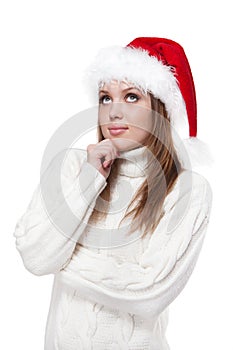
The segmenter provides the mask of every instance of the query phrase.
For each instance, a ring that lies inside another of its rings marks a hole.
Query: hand
[[[111,170],[111,166],[116,158],[120,156],[120,153],[116,147],[110,139],[105,139],[100,142],[96,144],[89,144],[87,147],[87,162],[88,162],[96,168],[106,179],[109,175]]]

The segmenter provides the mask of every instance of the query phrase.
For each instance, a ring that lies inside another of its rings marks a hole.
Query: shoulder
[[[178,187],[181,186],[190,191],[194,190],[195,191],[199,191],[202,193],[209,192],[213,193],[210,185],[207,179],[202,175],[194,171],[188,170],[183,170],[179,175],[177,179],[177,183]]]
[[[68,149],[63,149],[57,152],[51,159],[45,169],[46,170],[41,170],[41,177],[47,179],[50,177],[52,179],[56,178],[59,179],[60,177],[67,178],[71,179],[76,177],[82,164],[87,158],[87,152],[85,149],[73,148],[66,148]]]
[[[64,176],[68,177],[73,175],[75,176],[79,170],[82,164],[87,158],[87,152],[85,149],[77,148],[67,148],[69,149],[64,149],[58,153],[56,157],[60,158],[61,170],[61,174]]]
[[[87,150],[79,148],[71,148],[63,150],[64,156],[64,170],[65,168],[70,166],[73,165],[81,164],[87,157]]]
[[[184,202],[189,203],[189,205],[199,204],[200,205],[206,203],[211,207],[212,201],[212,196],[213,196],[211,187],[207,179],[202,175],[194,171],[188,170],[183,170],[179,175],[171,192],[167,196],[165,200],[165,205],[173,205],[178,202]]]

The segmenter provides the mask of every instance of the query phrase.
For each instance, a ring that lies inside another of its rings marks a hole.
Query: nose
[[[116,118],[118,118],[122,119],[123,115],[123,112],[122,107],[123,109],[122,103],[121,103],[116,102],[112,103],[110,108],[109,115],[110,119],[118,117]]]

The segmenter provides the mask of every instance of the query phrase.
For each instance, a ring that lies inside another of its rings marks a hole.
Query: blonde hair
[[[150,152],[151,159],[149,161],[148,173],[145,180],[135,194],[127,209],[126,214],[118,225],[125,219],[132,216],[132,224],[127,234],[131,234],[135,230],[140,228],[141,231],[143,224],[145,228],[142,237],[148,233],[152,234],[158,225],[164,214],[163,209],[164,200],[174,186],[179,174],[182,170],[181,164],[178,158],[173,142],[171,133],[170,122],[164,104],[161,100],[157,99],[149,92],[151,100],[151,106],[153,118],[153,129],[145,144]],[[96,209],[97,201],[93,211],[89,219],[90,224],[106,217],[111,195],[111,186],[117,179],[119,165],[123,159],[116,158],[111,168],[111,172],[107,180],[107,185],[99,196],[105,201],[105,208],[101,208],[101,211]],[[100,126],[97,127],[98,143],[104,139]],[[166,183],[164,187],[164,180]],[[128,210],[133,207],[131,211]],[[135,207],[135,201],[137,204]]]

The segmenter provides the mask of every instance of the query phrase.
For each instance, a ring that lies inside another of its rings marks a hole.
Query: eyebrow
[[[123,92],[134,89],[138,90],[140,93],[140,90],[138,88],[134,87],[130,87],[128,88],[127,88],[121,91],[123,91]],[[106,90],[100,90],[99,93],[110,93]]]

